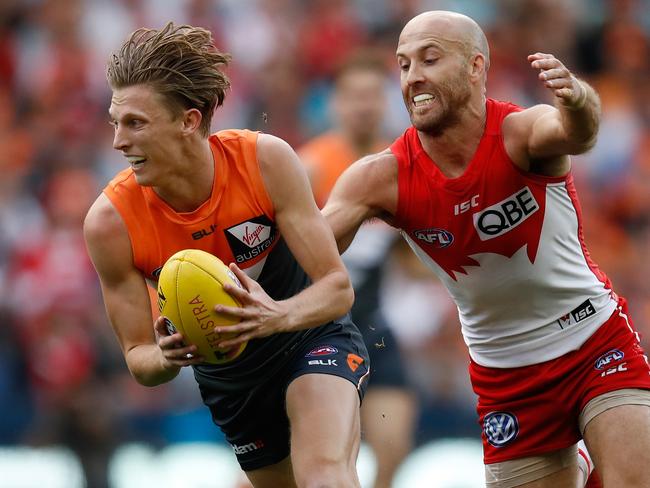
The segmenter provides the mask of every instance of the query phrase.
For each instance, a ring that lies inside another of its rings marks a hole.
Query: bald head
[[[426,39],[430,39],[451,49],[455,48],[469,57],[476,53],[481,53],[485,59],[486,70],[489,65],[489,49],[486,37],[479,25],[471,18],[462,14],[448,11],[428,11],[414,17],[404,27],[399,38],[398,53],[400,45],[413,41],[418,41]]]

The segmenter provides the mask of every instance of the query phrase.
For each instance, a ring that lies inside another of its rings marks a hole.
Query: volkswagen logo
[[[487,439],[490,444],[495,447],[502,447],[509,442],[517,437],[519,428],[516,416],[507,412],[491,412],[485,416],[483,423],[483,429]]]

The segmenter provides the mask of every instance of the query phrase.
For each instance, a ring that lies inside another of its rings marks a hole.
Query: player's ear
[[[482,53],[476,52],[470,60],[470,76],[473,78],[478,78],[483,77],[487,68],[485,57]]]
[[[193,133],[199,130],[202,119],[202,115],[200,111],[194,107],[183,112],[182,119],[182,128],[184,133],[189,134]]]

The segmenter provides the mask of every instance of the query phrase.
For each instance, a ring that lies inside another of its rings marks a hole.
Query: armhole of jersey
[[[408,200],[406,196],[408,192],[408,185],[405,179],[407,173],[406,168],[408,164],[408,149],[406,143],[407,131],[390,145],[390,150],[397,160],[397,177],[398,189],[396,213],[394,217],[394,225],[401,229],[402,217],[405,214],[403,206]]]
[[[139,269],[144,269],[145,261],[145,257],[138,247],[133,244],[137,241],[138,234],[143,234],[140,223],[134,213],[130,211],[126,205],[124,205],[114,188],[109,184],[103,191],[124,222],[129,240],[133,256],[134,266]]]
[[[558,183],[566,181],[571,174],[571,169],[566,175],[555,177],[541,175],[527,171],[519,167],[512,159],[506,150],[502,127],[503,122],[509,114],[523,111],[524,108],[509,102],[499,102],[492,99],[492,104],[498,104],[494,109],[495,113],[498,109],[499,111],[494,118],[495,127],[490,128],[498,134],[498,149],[502,154],[504,159],[518,172],[525,178],[534,183],[545,185],[551,183]]]
[[[247,130],[243,131],[244,137],[243,153],[246,164],[249,170],[248,174],[257,191],[255,193],[264,211],[271,220],[275,221],[275,211],[273,203],[269,195],[261,171],[257,151],[257,141],[260,133]]]

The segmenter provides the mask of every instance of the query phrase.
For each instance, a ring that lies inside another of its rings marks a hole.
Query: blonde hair
[[[202,114],[200,129],[201,135],[208,136],[214,110],[224,102],[226,90],[230,87],[230,82],[222,70],[231,59],[229,54],[223,53],[215,48],[211,34],[207,29],[185,25],[176,26],[172,21],[159,30],[142,28],[133,32],[117,52],[110,56],[107,69],[107,79],[111,89],[115,89],[142,84],[150,86],[164,97],[172,114],[177,117],[184,109],[197,108]]]

